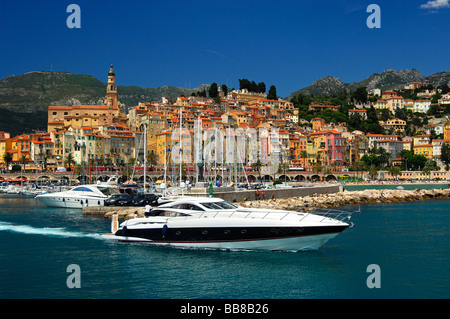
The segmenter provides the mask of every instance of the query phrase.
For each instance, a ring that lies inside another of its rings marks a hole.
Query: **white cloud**
[[[421,5],[420,8],[425,9],[435,9],[446,8],[450,8],[450,4],[449,2],[450,0],[431,0],[426,3]]]

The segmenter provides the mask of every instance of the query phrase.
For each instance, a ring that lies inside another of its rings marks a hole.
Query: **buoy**
[[[162,229],[162,235],[164,236],[166,233],[168,228],[167,224],[165,224]]]

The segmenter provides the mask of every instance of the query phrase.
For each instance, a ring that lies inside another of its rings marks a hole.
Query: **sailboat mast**
[[[147,143],[146,138],[147,140],[146,126],[148,125],[144,124],[144,195],[146,192],[146,163],[147,165],[146,161],[146,157],[147,149],[146,150]]]
[[[180,159],[180,168],[179,175],[180,173],[179,180],[179,184],[181,187],[182,177],[182,108],[180,105],[180,153],[179,151]]]

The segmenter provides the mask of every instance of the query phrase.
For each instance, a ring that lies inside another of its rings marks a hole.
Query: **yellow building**
[[[426,157],[428,159],[432,159],[433,157],[433,145],[431,144],[420,144],[422,145],[414,146],[414,155],[422,155]]]
[[[309,122],[312,124],[312,128],[314,131],[318,131],[322,130],[322,128],[325,124],[325,120],[321,118],[314,118]]]
[[[307,162],[309,166],[314,166],[315,164],[319,164],[326,165],[327,160],[326,153],[326,140],[325,136],[321,133],[317,134],[318,133],[311,133],[307,138],[306,148],[307,156]]]
[[[19,160],[18,153],[18,149],[17,140],[14,136],[13,138],[8,138],[4,140],[4,151],[3,153],[7,152],[11,154],[12,156],[12,160],[13,162],[17,162]],[[3,155],[2,157],[2,162],[3,160]]]
[[[158,162],[163,165],[165,165],[166,161],[168,166],[172,163],[171,157],[172,133],[171,131],[166,131],[158,134],[156,134],[157,142],[157,148],[156,153],[158,156]]]
[[[377,100],[374,104],[373,102],[373,107],[376,109],[387,109],[388,107],[388,102],[385,100]]]
[[[167,131],[157,134],[157,148],[156,152],[160,164],[164,165],[167,159],[167,165],[171,165],[174,161],[177,165],[181,162],[190,165],[193,161],[193,132],[189,130],[183,130],[181,138],[181,148],[180,145],[179,129],[174,131]],[[180,148],[183,149],[181,159],[180,156]]]
[[[112,64],[109,73],[104,105],[84,105],[62,106],[49,106],[48,111],[48,123],[47,130],[49,133],[56,130],[62,130],[70,126],[79,128],[85,126],[89,126],[96,129],[100,126],[115,123],[121,123],[126,122],[126,118],[120,111],[118,104],[116,80]]]
[[[146,115],[145,121],[147,124],[147,152],[149,153],[153,152],[157,152],[157,135],[163,132],[166,127],[165,122],[166,124],[166,119],[163,115],[159,113],[153,112]]]
[[[450,122],[444,125],[444,140],[446,141],[450,141]]]
[[[4,163],[3,157],[7,150],[6,149],[6,137],[5,139],[1,139],[0,142],[0,163]]]
[[[99,118],[100,117],[87,114],[82,114],[84,115],[74,116],[65,116],[64,119],[64,127],[71,127],[75,128],[88,127],[92,127],[92,128],[97,130],[99,126]]]

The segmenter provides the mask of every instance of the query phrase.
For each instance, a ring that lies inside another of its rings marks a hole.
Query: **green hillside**
[[[31,132],[35,130],[46,130],[47,124],[47,114],[48,106],[53,105],[67,106],[80,104],[93,105],[103,104],[106,91],[106,84],[92,76],[62,72],[49,72],[37,71],[15,76],[11,76],[0,80],[0,126],[0,131],[6,131],[14,135]],[[204,86],[194,89],[189,89],[170,86],[151,88],[144,88],[136,86],[118,86],[118,98],[125,112],[131,107],[136,105],[141,101],[153,101],[160,100],[162,95],[174,99],[181,95],[188,96],[200,89],[204,90]]]
[[[31,72],[22,75],[7,77],[0,81],[0,107],[9,109],[18,112],[24,112],[47,111],[48,105],[70,105],[76,100],[88,104],[93,104],[105,94],[106,85],[94,77],[87,75],[80,75],[63,72]]]

